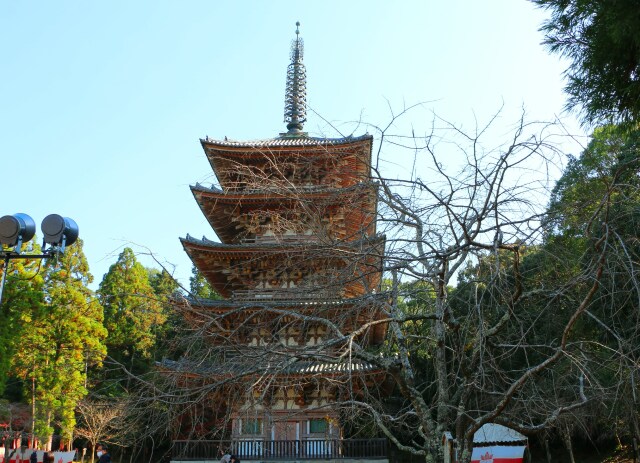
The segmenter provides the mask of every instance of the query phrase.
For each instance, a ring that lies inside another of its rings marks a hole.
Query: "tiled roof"
[[[307,249],[312,246],[319,248],[328,249],[332,247],[344,249],[355,247],[360,247],[365,244],[375,245],[380,243],[384,243],[386,236],[379,234],[371,238],[354,241],[341,242],[332,244],[325,244],[317,242],[307,241],[265,242],[248,244],[228,243],[222,243],[208,239],[204,235],[200,240],[187,234],[185,238],[179,238],[184,243],[189,243],[216,249],[224,248],[232,250],[265,249]]]
[[[191,186],[192,191],[196,191],[208,193],[224,194],[240,196],[263,195],[268,194],[273,195],[277,198],[282,197],[287,197],[287,194],[297,194],[302,195],[310,193],[327,193],[332,194],[356,191],[374,187],[378,188],[378,183],[362,181],[352,185],[340,188],[324,185],[300,186],[296,186],[289,189],[280,187],[268,188],[257,188],[238,190],[224,190],[212,184],[208,187],[199,183]]]
[[[355,143],[373,138],[373,136],[368,134],[356,137],[350,136],[339,138],[303,137],[280,137],[271,139],[267,139],[247,141],[241,141],[225,139],[226,140],[217,140],[209,138],[208,136],[201,140],[202,144],[211,144],[220,146],[249,148],[266,147],[293,146],[295,147],[340,145],[344,144]]]
[[[294,305],[298,307],[331,307],[344,305],[349,306],[360,304],[365,304],[369,305],[377,301],[382,302],[388,300],[388,295],[383,293],[378,294],[372,293],[361,297],[333,300],[327,300],[311,301],[297,299],[285,300],[286,299],[253,301],[225,299],[204,299],[191,297],[187,297],[182,300],[176,302],[181,302],[198,307],[249,309],[257,307],[286,308],[290,307]]]
[[[177,361],[166,359],[155,363],[157,367],[179,373],[183,373],[201,376],[246,375],[263,374],[267,372],[278,375],[297,374],[307,375],[312,374],[372,372],[380,369],[374,365],[360,360],[355,360],[343,362],[326,362],[303,360],[299,360],[292,356],[277,356],[280,358],[266,358],[269,356],[260,356],[258,358],[250,354],[236,357],[223,362],[197,363],[182,359]]]
[[[197,184],[191,186],[191,189],[194,190],[205,192],[216,193],[224,193],[224,191],[216,186],[212,185],[209,187],[207,187],[199,183],[195,183]]]

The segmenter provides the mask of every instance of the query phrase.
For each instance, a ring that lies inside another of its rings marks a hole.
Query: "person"
[[[98,463],[111,463],[111,458],[109,454],[108,449],[106,445],[99,445],[96,454],[98,457]]]
[[[38,463],[37,452],[35,449],[30,456],[30,460],[29,458],[30,463]]]
[[[225,452],[220,461],[220,463],[229,463],[231,458],[231,456],[229,452]]]
[[[230,458],[230,463],[240,463],[240,462],[239,458],[235,455],[231,455]]]
[[[48,463],[49,459],[49,455],[48,451],[44,451],[43,458],[43,463]]]

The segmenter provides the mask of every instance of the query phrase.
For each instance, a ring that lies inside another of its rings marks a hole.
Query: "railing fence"
[[[387,458],[387,440],[382,438],[374,439],[316,439],[294,440],[199,440],[181,440],[173,442],[173,460],[219,460],[224,452],[228,452],[235,455],[241,460],[262,460],[303,459],[307,460],[320,459],[340,459],[361,458],[378,459]]]

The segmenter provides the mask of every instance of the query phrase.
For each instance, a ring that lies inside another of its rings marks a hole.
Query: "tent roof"
[[[473,442],[476,443],[483,443],[494,442],[498,443],[503,442],[513,442],[526,441],[527,437],[520,433],[512,429],[499,424],[491,423],[487,423],[480,428],[474,435]]]

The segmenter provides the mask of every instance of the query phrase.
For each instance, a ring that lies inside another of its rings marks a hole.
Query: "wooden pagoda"
[[[382,383],[385,376],[370,363],[344,356],[346,343],[355,342],[364,347],[381,344],[387,332],[381,311],[375,300],[381,281],[384,238],[376,234],[377,187],[370,179],[372,139],[369,135],[334,139],[309,137],[302,129],[305,118],[305,73],[302,61],[302,43],[297,30],[288,71],[285,113],[288,131],[276,138],[249,142],[204,139],[200,141],[217,180],[217,186],[192,185],[191,191],[219,241],[184,237],[180,242],[196,267],[222,298],[218,300],[187,299],[182,310],[190,324],[201,329],[213,353],[208,362],[164,361],[164,368],[178,370],[196,381],[206,381],[213,386],[209,395],[211,414],[217,416],[208,425],[218,428],[211,449],[189,441],[175,441],[176,453],[185,458],[214,458],[218,448],[238,454],[241,459],[313,459],[386,457],[386,442],[382,439],[346,440],[340,401]]]

